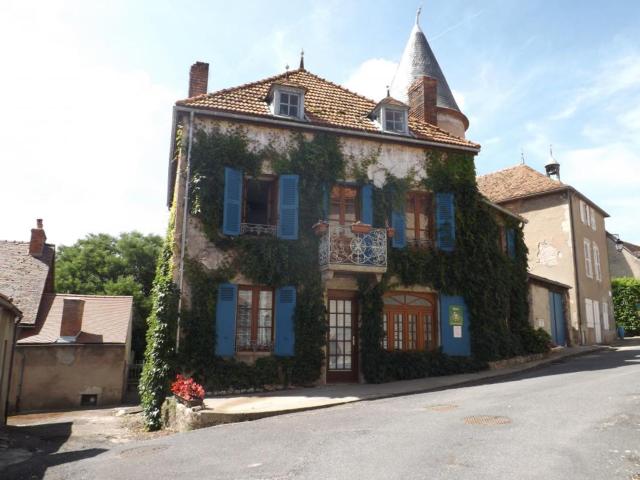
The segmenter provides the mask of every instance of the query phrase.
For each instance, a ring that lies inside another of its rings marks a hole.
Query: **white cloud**
[[[397,68],[397,63],[381,58],[373,58],[365,61],[354,70],[343,84],[347,88],[373,100],[378,101],[386,96],[386,88],[391,82]]]
[[[48,239],[51,243],[68,244],[89,233],[106,232],[114,234],[135,229],[145,232],[163,233],[166,225],[165,190],[172,103],[182,94],[156,83],[146,71],[120,69],[102,64],[70,33],[74,30],[61,10],[46,3],[36,10],[20,3],[11,3],[0,7],[0,44],[15,44],[16,48],[6,50],[13,75],[0,76],[0,92],[4,113],[0,118],[0,141],[3,146],[4,166],[0,202],[3,206],[3,220],[0,226],[0,239],[28,239],[36,218],[44,218]]]

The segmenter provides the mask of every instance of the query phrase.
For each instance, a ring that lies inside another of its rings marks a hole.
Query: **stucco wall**
[[[611,278],[628,277],[633,277],[640,280],[640,258],[635,257],[634,255],[625,248],[621,252],[617,252],[614,240],[607,238],[607,249],[609,265],[609,270]]]
[[[10,411],[15,412],[17,401],[19,411],[67,409],[80,407],[81,394],[98,394],[97,406],[115,405],[121,403],[126,377],[126,349],[124,345],[59,345],[25,346],[17,345],[15,354],[10,396]]]
[[[11,357],[13,349],[15,326],[15,317],[13,313],[5,309],[0,306],[0,425],[4,425],[5,415],[6,413],[5,409],[9,388],[9,381],[11,361]]]
[[[549,302],[549,290],[538,284],[530,283],[529,287],[530,305],[530,310],[529,312],[531,325],[535,328],[544,328],[551,336],[551,316]]]

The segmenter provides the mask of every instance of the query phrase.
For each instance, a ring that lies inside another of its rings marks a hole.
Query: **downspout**
[[[178,314],[176,336],[176,352],[179,352],[180,342],[180,334],[182,303],[183,293],[182,295],[184,276],[184,259],[186,244],[188,211],[189,195],[190,173],[190,165],[192,146],[194,119],[194,112],[191,110],[189,120],[189,129],[187,155],[187,166],[186,173],[182,224],[181,246],[180,251],[179,276],[179,291]]]
[[[574,278],[576,298],[576,310],[578,319],[579,343],[583,345],[582,330],[582,317],[580,309],[582,304],[580,296],[580,292],[578,274],[578,265],[576,241],[573,208],[573,192],[567,191],[569,202],[569,206],[571,233],[573,252]]]

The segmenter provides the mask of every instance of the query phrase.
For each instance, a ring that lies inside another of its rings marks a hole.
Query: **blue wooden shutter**
[[[223,218],[223,234],[235,236],[240,235],[240,229],[243,193],[242,192],[242,185],[243,175],[241,171],[226,167],[225,168],[224,201]]]
[[[373,192],[372,185],[368,184],[361,187],[361,222],[365,224],[372,225],[373,223],[373,211],[372,198]]]
[[[296,287],[287,286],[276,289],[275,314],[275,337],[274,354],[280,356],[293,356],[295,343],[294,322],[294,313],[296,302]]]
[[[507,252],[509,257],[514,258],[515,258],[516,253],[515,248],[516,248],[515,243],[515,230],[512,228],[508,228],[506,234],[507,232]]]
[[[454,250],[455,246],[455,222],[454,195],[451,193],[436,193],[436,209],[437,247],[441,250],[450,252]]]
[[[219,356],[233,356],[235,352],[236,305],[237,297],[237,285],[225,283],[218,286],[218,295],[216,309],[216,343],[215,354]]]
[[[279,220],[277,229],[278,237],[283,239],[292,240],[298,239],[298,182],[299,178],[298,175],[281,175],[279,179]]]
[[[442,351],[448,355],[459,356],[471,356],[470,327],[470,314],[463,296],[451,296],[442,294],[439,295],[440,311],[440,325],[441,343]],[[450,307],[463,307],[463,324],[460,329],[461,331],[461,336],[456,336],[454,327],[450,323]]]
[[[406,245],[406,237],[405,216],[403,211],[393,211],[391,221],[392,227],[395,231],[394,237],[392,239],[392,247],[397,248],[404,248]]]

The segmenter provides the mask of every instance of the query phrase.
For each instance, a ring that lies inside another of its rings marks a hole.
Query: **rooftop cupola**
[[[411,106],[411,115],[416,118],[434,124],[453,135],[464,138],[466,130],[469,124],[467,117],[461,112],[430,46],[419,24],[420,12],[418,8],[415,24],[411,32],[391,85],[391,96]]]
[[[549,178],[553,178],[558,181],[560,181],[560,165],[554,157],[552,150],[552,145],[550,145],[549,159],[545,167],[546,173]]]

